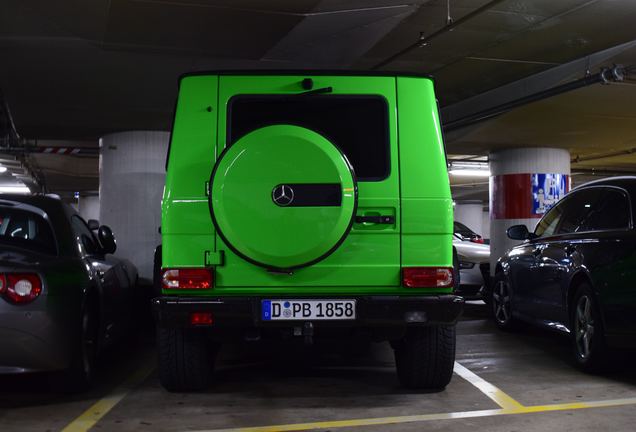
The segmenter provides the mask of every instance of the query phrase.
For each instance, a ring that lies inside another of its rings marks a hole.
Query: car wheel
[[[601,370],[605,364],[607,353],[607,349],[604,339],[602,323],[597,303],[588,284],[582,284],[578,288],[573,298],[570,306],[571,326],[571,336],[573,352],[575,361],[578,367],[587,372],[595,372]]]
[[[510,286],[505,276],[501,271],[495,275],[490,298],[490,303],[493,319],[498,328],[505,330],[514,330],[517,326],[517,322],[512,314],[512,301]]]
[[[456,331],[455,326],[428,326],[409,328],[403,340],[393,343],[395,356],[397,375],[402,386],[413,389],[432,389],[441,390],[449,383],[452,377],[455,359]]]
[[[162,264],[162,245],[160,245],[155,248],[153,263],[153,280],[152,297],[157,297],[161,296],[162,282],[162,276],[161,272]]]
[[[78,335],[74,344],[70,367],[60,378],[61,387],[65,390],[71,392],[79,392],[84,391],[90,388],[93,382],[97,354],[98,332],[98,323],[97,308],[88,301],[82,309]]]
[[[199,329],[175,328],[176,329],[158,328],[157,333],[159,364],[159,375],[162,386],[167,390],[173,392],[180,392],[204,390],[209,384],[213,369],[218,346],[209,341],[205,332]]]

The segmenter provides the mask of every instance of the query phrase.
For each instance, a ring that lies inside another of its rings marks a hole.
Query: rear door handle
[[[395,216],[387,216],[377,215],[375,216],[355,216],[355,223],[365,223],[386,224],[395,224]]]

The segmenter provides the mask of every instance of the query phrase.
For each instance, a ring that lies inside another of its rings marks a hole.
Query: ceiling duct
[[[557,86],[510,101],[443,124],[444,131],[447,132],[462,128],[473,124],[487,120],[510,111],[515,108],[552,97],[578,89],[596,84],[609,84],[613,82],[620,82],[624,80],[626,73],[631,69],[618,65],[611,67],[607,67],[601,68],[601,71],[595,74],[591,74],[577,80]]]

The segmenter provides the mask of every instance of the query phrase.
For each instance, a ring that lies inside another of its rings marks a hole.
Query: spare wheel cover
[[[217,231],[228,247],[244,259],[254,264],[273,269],[291,269],[311,265],[327,257],[343,242],[352,227],[357,205],[357,185],[352,167],[339,149],[323,136],[309,129],[291,125],[273,125],[254,130],[223,151],[216,162],[210,181],[210,212]]]

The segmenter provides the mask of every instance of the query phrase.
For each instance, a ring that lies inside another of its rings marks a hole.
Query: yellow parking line
[[[524,406],[497,387],[488,382],[457,362],[454,363],[454,372],[477,388],[496,403],[502,408],[516,410],[524,408]]]
[[[61,432],[84,432],[90,429],[113,408],[123,399],[128,395],[128,393],[136,387],[147,378],[154,369],[155,364],[154,360],[147,362],[124,382],[109,394],[95,403],[83,413],[64,428]]]
[[[314,422],[265,426],[204,430],[200,430],[195,432],[279,432],[302,431],[317,429],[332,429],[337,428],[396,424],[431,421],[460,419],[506,415],[524,414],[608,407],[631,405],[636,405],[636,398],[628,398],[600,401],[582,402],[521,407],[517,409],[497,409],[417,415],[360,419]]]

